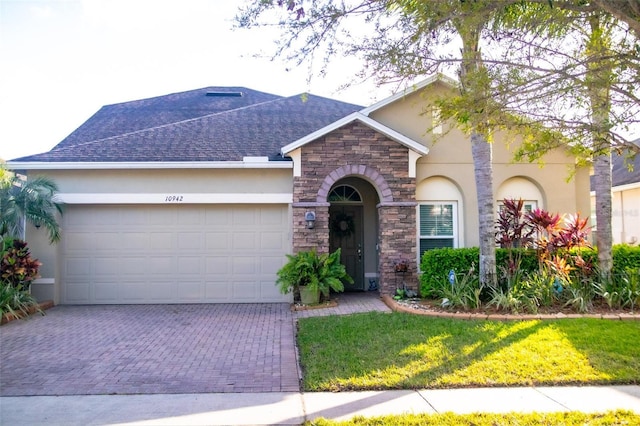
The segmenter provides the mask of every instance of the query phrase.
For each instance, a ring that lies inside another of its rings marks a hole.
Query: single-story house
[[[455,89],[455,82],[436,75],[368,108],[306,94],[286,98],[241,87],[211,87],[104,107],[49,152],[15,159],[8,165],[29,175],[47,175],[60,185],[59,198],[67,204],[62,220],[62,241],[51,247],[42,232],[29,227],[26,235],[34,255],[42,261],[41,279],[32,286],[35,297],[66,304],[290,302],[291,295],[280,295],[274,283],[277,270],[286,262],[285,254],[313,248],[323,252],[341,247],[344,264],[355,282],[348,290],[393,293],[403,282],[416,289],[420,254],[433,247],[465,247],[478,245],[478,220],[474,173],[469,136],[446,123],[439,123],[429,100]],[[523,198],[530,207],[544,208],[554,212],[590,214],[588,169],[580,167],[568,182],[568,168],[574,168],[575,160],[561,149],[544,157],[545,165],[512,162],[511,149],[502,135],[496,135],[493,151],[495,204],[507,197]],[[407,273],[395,273],[394,265],[402,259],[408,263]]]
[[[612,153],[612,217],[611,221],[613,244],[623,244],[636,245],[640,244],[640,154],[631,159],[627,158],[628,152]],[[592,213],[592,222],[596,227],[597,233],[597,224],[595,220],[595,190],[591,192]],[[640,138],[633,142],[640,145]],[[591,184],[593,189],[593,176]]]

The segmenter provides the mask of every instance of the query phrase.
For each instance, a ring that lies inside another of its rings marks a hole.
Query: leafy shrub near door
[[[299,293],[300,287],[309,287],[309,290],[321,294],[328,299],[331,290],[338,292],[344,291],[343,281],[353,284],[353,280],[347,273],[344,265],[340,263],[341,250],[338,249],[332,253],[328,253],[318,254],[315,250],[307,251],[301,251],[294,255],[287,255],[288,262],[277,272],[276,286],[277,284],[281,293],[286,294],[293,292],[295,296]]]

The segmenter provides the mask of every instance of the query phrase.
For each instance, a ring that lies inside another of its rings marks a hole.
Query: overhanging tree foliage
[[[478,183],[491,181],[491,136],[496,129],[509,129],[520,133],[523,142],[518,153],[519,159],[539,160],[545,152],[560,147],[570,150],[584,163],[594,158],[603,161],[611,148],[636,147],[629,143],[628,127],[637,124],[640,116],[638,94],[640,70],[635,0],[616,1],[532,0],[457,0],[425,1],[413,0],[349,1],[263,0],[242,10],[237,20],[241,27],[249,28],[277,22],[286,32],[278,42],[277,55],[300,63],[321,59],[322,71],[335,56],[344,55],[360,57],[365,65],[358,76],[362,78],[373,77],[377,83],[402,83],[440,71],[456,71],[460,78],[460,95],[437,101],[443,119],[452,118],[471,135],[478,188],[492,187]],[[493,230],[493,194],[478,191],[481,251],[493,260],[493,247],[482,248]],[[481,274],[484,283],[491,283],[496,263],[489,260]],[[597,40],[607,49],[595,49]],[[607,165],[603,163],[599,173],[605,174]],[[600,20],[598,29],[593,26],[595,17]],[[600,246],[610,246],[605,240]]]

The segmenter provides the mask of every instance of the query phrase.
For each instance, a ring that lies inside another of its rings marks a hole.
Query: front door
[[[363,207],[360,205],[348,205],[332,204],[329,211],[330,217],[330,250],[332,252],[339,248],[341,249],[341,262],[345,265],[347,273],[353,278],[354,284],[345,284],[345,291],[364,291],[364,265],[363,228]]]

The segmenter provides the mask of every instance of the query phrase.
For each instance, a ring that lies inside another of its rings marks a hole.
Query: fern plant
[[[340,292],[344,291],[343,281],[353,284],[353,279],[347,274],[345,266],[340,261],[341,250],[337,249],[334,253],[328,253],[318,254],[315,250],[298,252],[296,255],[287,255],[288,262],[277,272],[277,276],[276,285],[278,285],[281,293],[286,294],[292,292],[297,293],[302,286],[308,286],[311,291],[320,293],[325,297],[329,297],[330,291]]]

